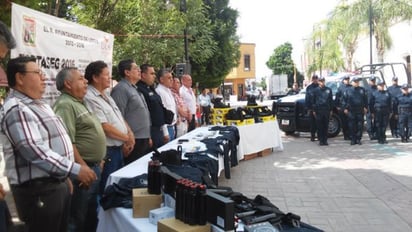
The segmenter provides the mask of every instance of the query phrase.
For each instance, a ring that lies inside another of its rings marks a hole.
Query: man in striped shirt
[[[50,106],[41,101],[46,86],[44,74],[37,64],[35,58],[27,57],[18,57],[9,61],[7,71],[8,85],[12,89],[4,104],[1,114],[1,129],[8,139],[3,146],[6,163],[6,172],[14,198],[20,219],[25,222],[28,231],[67,231],[68,216],[72,185],[67,176],[74,176],[87,186],[96,179],[95,173],[86,165],[79,165],[74,162],[73,149],[70,139],[60,118],[55,115]]]

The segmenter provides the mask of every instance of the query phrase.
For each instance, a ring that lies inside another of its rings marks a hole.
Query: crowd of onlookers
[[[28,231],[95,231],[97,226],[98,199],[103,196],[107,180],[110,174],[170,141],[194,129],[201,124],[210,124],[209,118],[212,97],[206,88],[198,95],[192,88],[192,78],[188,73],[179,78],[175,77],[170,69],[156,69],[151,64],[138,65],[133,59],[125,59],[119,62],[117,69],[122,78],[112,90],[110,68],[104,61],[94,61],[87,65],[84,74],[74,67],[61,69],[56,77],[56,88],[62,93],[52,106],[41,100],[46,88],[46,77],[34,58],[21,56],[9,60],[7,66],[7,79],[10,90],[4,102],[1,112],[1,130],[4,135],[3,147],[5,160],[5,171],[20,219],[24,222]],[[15,41],[5,25],[0,23],[0,54],[3,58],[7,52],[15,47]],[[0,219],[9,219],[7,204],[0,204]],[[0,199],[4,198],[5,191],[0,187]],[[11,220],[3,220],[6,224],[1,224],[5,229]]]

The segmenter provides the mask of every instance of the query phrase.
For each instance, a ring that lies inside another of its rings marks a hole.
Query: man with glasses
[[[7,138],[3,147],[6,163],[6,171],[14,198],[20,219],[25,222],[27,231],[67,231],[70,200],[70,196],[73,186],[67,177],[73,176],[86,185],[90,185],[96,179],[96,175],[88,166],[75,163],[72,143],[60,118],[55,115],[50,106],[41,101],[46,86],[45,77],[36,63],[36,59],[29,57],[19,57],[9,60],[7,70],[8,85],[12,89],[5,102],[2,113],[1,127]]]
[[[126,165],[138,159],[148,153],[150,148],[152,145],[152,141],[150,135],[150,127],[151,123],[149,110],[143,95],[137,88],[137,84],[141,79],[141,74],[140,67],[131,59],[127,59],[119,62],[118,69],[119,74],[122,78],[116,86],[112,89],[111,95],[116,103],[124,118],[126,120],[134,134],[135,140],[135,145],[129,156],[125,157],[124,160]]]

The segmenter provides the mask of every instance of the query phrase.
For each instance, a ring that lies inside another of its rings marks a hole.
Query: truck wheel
[[[330,118],[329,120],[328,133],[328,137],[335,137],[340,133],[341,129],[341,122],[338,115],[334,113]]]
[[[293,135],[295,132],[296,131],[285,131],[285,135]]]

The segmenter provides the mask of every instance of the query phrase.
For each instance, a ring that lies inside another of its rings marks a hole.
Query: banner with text
[[[83,74],[87,65],[92,61],[101,60],[107,63],[111,73],[112,67],[112,62],[114,35],[107,33],[56,17],[12,3],[12,22],[11,27],[17,43],[16,49],[12,49],[11,56],[13,58],[20,56],[27,55],[36,57],[38,65],[46,73],[46,92],[43,97],[48,103],[52,104],[60,93],[55,86],[55,78],[57,74],[62,68],[69,67],[77,67]]]

